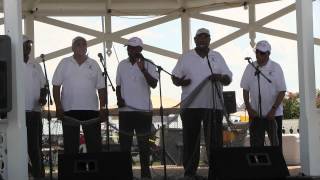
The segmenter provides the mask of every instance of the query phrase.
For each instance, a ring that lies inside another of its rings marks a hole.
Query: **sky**
[[[288,91],[293,92],[298,92],[299,88],[298,72],[297,47],[296,41],[289,40],[264,34],[257,33],[256,41],[263,40],[268,40],[272,47],[271,58],[282,66],[284,73]],[[240,81],[247,63],[243,58],[249,56],[256,59],[250,44],[249,34],[246,34],[216,49],[214,49],[223,55],[229,67],[233,73],[233,82],[228,86],[223,89],[227,91],[236,91],[238,105],[242,104],[242,91],[240,88]],[[129,38],[134,36],[138,36],[147,44],[166,49],[179,53],[182,53],[181,44],[181,37],[180,33],[181,29],[180,20],[178,19],[148,29],[124,36],[124,38]],[[81,35],[88,39],[93,37],[49,25],[35,21],[35,55],[46,54],[56,50],[70,46],[72,39],[76,36]],[[209,29],[211,33],[211,39],[214,41],[231,33],[238,29],[195,19],[191,19],[191,40],[198,28],[204,27]],[[116,69],[119,62],[127,57],[126,48],[120,44],[114,43],[111,56],[107,58],[107,70],[114,85],[115,85]],[[52,17],[54,18],[97,30],[102,30],[101,17]],[[242,7],[205,13],[211,15],[244,22],[248,22],[248,11]],[[296,33],[296,16],[295,11],[283,17],[266,25],[267,27],[286,31]],[[112,17],[112,31],[116,31],[151,20],[158,17],[140,17],[136,18],[128,17]],[[181,91],[179,87],[175,87],[172,83],[169,75],[162,72],[161,76],[162,88],[162,93],[164,97],[179,102]],[[293,0],[284,0],[282,1],[269,3],[261,5],[257,5],[256,9],[257,13],[257,20],[269,15],[274,12],[294,2]],[[158,55],[146,51],[142,51],[145,57],[152,60],[170,73],[178,60]],[[320,1],[313,1],[314,12],[314,36],[320,39]],[[48,69],[48,78],[50,82],[57,65],[62,58],[72,54],[69,54],[46,62]],[[88,48],[88,55],[92,58],[98,60],[97,54],[103,51],[103,46],[100,44]],[[319,69],[320,51],[319,46],[315,46],[315,69]],[[109,105],[116,104],[116,95],[109,87]],[[320,74],[316,70],[316,87],[320,89]],[[157,88],[152,91],[153,96],[159,96],[159,89]],[[3,24],[0,27],[0,34],[3,34]],[[191,48],[194,48],[194,43],[191,42]]]

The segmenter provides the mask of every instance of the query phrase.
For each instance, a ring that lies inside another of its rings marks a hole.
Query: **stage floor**
[[[167,165],[166,171],[167,169],[167,180],[182,180],[183,174],[184,173],[183,168],[182,166],[171,165]],[[163,180],[164,173],[164,169],[162,165],[153,165],[151,168],[151,169],[153,180]],[[300,172],[301,168],[300,166],[288,166],[289,171],[291,176],[296,176],[300,175],[301,171]],[[198,174],[206,178],[208,173],[208,166],[200,166],[198,170]],[[140,179],[140,168],[137,164],[136,166],[133,166],[133,173],[134,177],[138,180]],[[57,171],[53,172],[53,180],[58,180],[57,175]],[[50,174],[46,174],[47,177],[43,180],[50,180],[49,175]],[[30,180],[34,180],[32,177],[28,179]]]

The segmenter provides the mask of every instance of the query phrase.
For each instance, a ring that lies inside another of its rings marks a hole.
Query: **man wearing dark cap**
[[[151,175],[149,167],[150,155],[150,146],[149,139],[151,131],[152,119],[152,103],[150,97],[151,92],[150,87],[154,89],[157,85],[158,74],[155,67],[150,60],[145,59],[141,53],[143,49],[143,44],[141,39],[137,37],[131,37],[126,44],[129,57],[120,62],[117,69],[117,73],[116,82],[117,86],[116,88],[117,102],[119,109],[119,128],[120,132],[119,135],[120,147],[122,151],[131,151],[132,140],[134,131],[135,131],[138,142],[141,168],[141,177],[143,180],[147,180],[151,179]]]
[[[82,127],[84,133],[87,150],[89,152],[98,152],[102,150],[101,141],[101,121],[105,121],[107,113],[106,111],[107,95],[103,75],[102,77],[102,72],[97,62],[87,56],[87,40],[79,36],[73,39],[72,44],[72,50],[74,54],[72,56],[62,59],[55,71],[52,82],[53,86],[53,96],[55,101],[57,118],[62,120],[64,143],[64,153],[74,154],[79,152],[79,147],[80,129],[79,125],[72,125],[66,122],[66,116],[82,121],[96,118],[100,118],[99,122],[87,124]],[[61,85],[62,87],[61,95],[60,93]]]
[[[260,76],[260,90],[259,87],[256,70],[249,63],[247,66],[242,77],[240,88],[243,88],[243,96],[246,108],[248,112],[250,121],[250,144],[254,147],[260,147],[264,146],[265,140],[265,131],[267,131],[271,145],[275,147],[279,145],[282,149],[282,131],[281,133],[282,126],[283,108],[282,101],[285,95],[286,89],[286,85],[282,69],[279,64],[273,61],[269,58],[271,51],[271,46],[267,41],[263,40],[257,43],[254,50],[255,50],[257,61],[253,62],[253,65],[257,67],[267,78],[271,80],[270,84],[267,79]],[[259,104],[259,90],[261,97],[261,104]],[[259,112],[259,105],[261,105],[261,115]]]
[[[34,178],[38,179],[44,176],[44,170],[42,167],[41,149],[42,143],[42,127],[41,110],[41,106],[46,105],[46,91],[45,87],[46,81],[41,67],[38,63],[34,62],[34,58],[30,57],[30,53],[32,49],[33,41],[24,35],[23,38],[23,46],[24,68],[24,72],[25,92],[25,100],[26,122],[27,131],[28,151],[29,157],[31,164],[31,173]]]
[[[182,86],[181,105],[181,115],[183,130],[183,164],[185,171],[184,175],[186,179],[196,179],[196,172],[199,164],[200,146],[200,139],[201,122],[203,125],[208,158],[213,158],[209,153],[212,149],[222,147],[223,143],[222,134],[223,104],[222,93],[223,86],[230,84],[232,77],[232,73],[229,69],[222,55],[216,51],[214,51],[209,48],[210,38],[210,31],[204,28],[200,28],[196,33],[194,40],[196,47],[183,55],[178,61],[173,71],[172,81],[177,86]],[[208,82],[194,95],[193,91],[201,84],[206,81]]]

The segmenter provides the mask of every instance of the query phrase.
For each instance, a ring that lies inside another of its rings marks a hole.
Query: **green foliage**
[[[284,119],[298,119],[300,115],[300,111],[299,108],[300,104],[299,99],[299,95],[298,93],[294,93],[288,92],[285,97],[283,101],[284,111],[283,110],[284,115]],[[320,105],[320,98],[316,98],[319,99],[319,107]],[[320,96],[320,92],[316,94],[319,94]],[[318,102],[317,105],[318,107]]]

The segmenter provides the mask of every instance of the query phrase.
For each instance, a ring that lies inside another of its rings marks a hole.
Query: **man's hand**
[[[181,78],[177,77],[172,75],[171,77],[173,82],[176,86],[187,86],[191,83],[191,79],[185,79],[185,76],[184,76]]]
[[[46,98],[44,97],[40,97],[38,101],[40,105],[40,106],[44,106],[47,102]]]
[[[100,120],[101,122],[105,122],[107,120],[108,116],[108,108],[107,110],[104,106],[103,108],[100,108],[99,115]]]
[[[64,111],[62,107],[56,107],[56,115],[57,119],[63,120],[64,116]]]
[[[208,77],[210,79],[208,80],[215,81],[221,81],[222,77],[222,75],[220,74],[213,74]]]
[[[125,102],[123,98],[118,98],[117,100],[117,104],[119,108],[124,107],[125,106]]]
[[[252,108],[248,108],[247,110],[250,118],[253,119],[257,117],[258,115],[258,113],[254,110]]]
[[[275,108],[271,108],[271,109],[268,113],[266,117],[268,120],[275,120],[275,115],[276,109]]]

